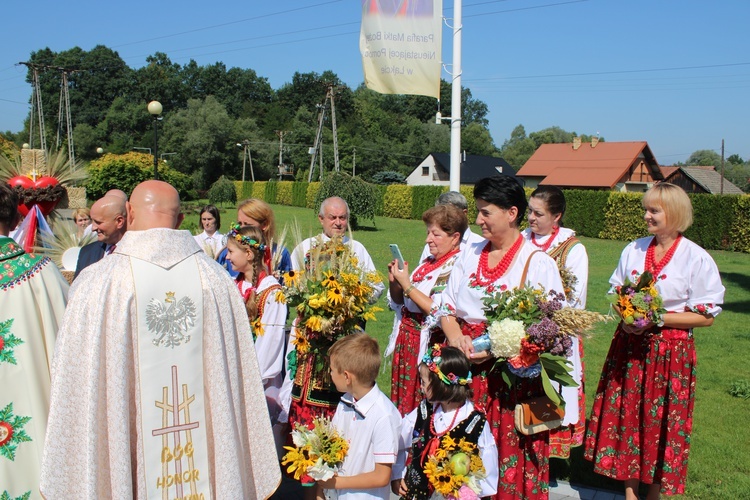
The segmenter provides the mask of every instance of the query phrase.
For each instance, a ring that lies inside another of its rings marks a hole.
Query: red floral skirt
[[[585,441],[585,458],[594,462],[594,472],[620,480],[635,479],[648,484],[660,483],[663,495],[683,494],[688,462],[696,379],[696,354],[693,340],[689,331],[676,329],[657,329],[640,336],[626,333],[617,327],[601,376]]]
[[[416,408],[423,397],[420,388],[420,378],[418,368],[420,361],[418,357],[420,345],[422,314],[411,312],[403,308],[401,321],[393,355],[391,385],[391,399],[397,407],[402,416],[406,415]]]
[[[571,448],[580,446],[583,444],[586,427],[585,394],[584,388],[585,386],[583,340],[579,338],[578,343],[581,362],[581,382],[578,388],[578,403],[579,415],[578,422],[549,432],[549,437],[550,457],[566,459],[570,457]]]
[[[518,432],[515,427],[515,407],[517,403],[544,394],[540,378],[517,378],[515,386],[510,389],[503,381],[499,370],[490,372],[495,360],[490,360],[478,365],[472,365],[472,382],[473,400],[475,407],[485,412],[490,427],[497,444],[499,456],[499,477],[498,492],[492,499],[547,499],[549,494],[549,452],[547,432],[526,436]],[[484,325],[465,324],[461,327],[465,335],[475,338],[483,333]]]

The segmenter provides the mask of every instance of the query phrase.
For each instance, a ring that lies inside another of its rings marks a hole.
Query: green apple
[[[460,475],[464,476],[468,474],[470,470],[470,466],[471,460],[467,454],[462,452],[458,452],[453,455],[450,460],[450,465],[452,470],[455,475]]]

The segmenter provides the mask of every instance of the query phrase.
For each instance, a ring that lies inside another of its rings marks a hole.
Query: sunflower
[[[310,457],[311,446],[306,446],[299,448],[285,446],[284,449],[288,450],[287,454],[283,457],[281,464],[285,465],[289,464],[286,471],[293,474],[295,480],[299,480],[303,474],[306,474],[307,469],[315,464],[315,460]]]
[[[286,286],[290,287],[294,287],[298,285],[300,278],[300,273],[293,270],[291,270],[283,275],[283,282]]]
[[[337,285],[330,287],[327,293],[327,297],[329,304],[340,305],[342,302],[343,297],[341,288]]]
[[[314,331],[319,332],[322,330],[322,318],[319,316],[311,316],[306,320],[305,325],[306,327]]]

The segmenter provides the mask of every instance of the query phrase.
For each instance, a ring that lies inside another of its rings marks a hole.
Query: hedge
[[[565,226],[575,230],[578,235],[595,238],[630,241],[648,234],[643,217],[642,193],[625,193],[609,191],[579,190],[564,190],[567,206],[564,222]],[[724,195],[690,194],[694,213],[694,222],[684,235],[707,249],[729,250],[750,253],[750,195]],[[448,188],[441,186],[409,186],[401,184],[369,185],[375,195],[375,215],[402,219],[420,219],[423,211],[434,205],[435,199]],[[259,182],[235,182],[239,200],[251,197],[264,199],[268,202],[316,209],[316,200],[321,183],[278,181]],[[476,219],[476,206],[473,202],[473,185],[462,185],[459,190],[469,201],[468,219],[472,224]],[[527,197],[532,190],[525,188]]]
[[[407,185],[399,184],[390,184],[387,187],[383,201],[383,217],[407,219],[412,218],[412,187]]]

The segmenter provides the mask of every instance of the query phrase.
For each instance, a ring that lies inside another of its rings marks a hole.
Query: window
[[[429,166],[423,166],[422,169],[422,176],[428,176],[429,174]]]

